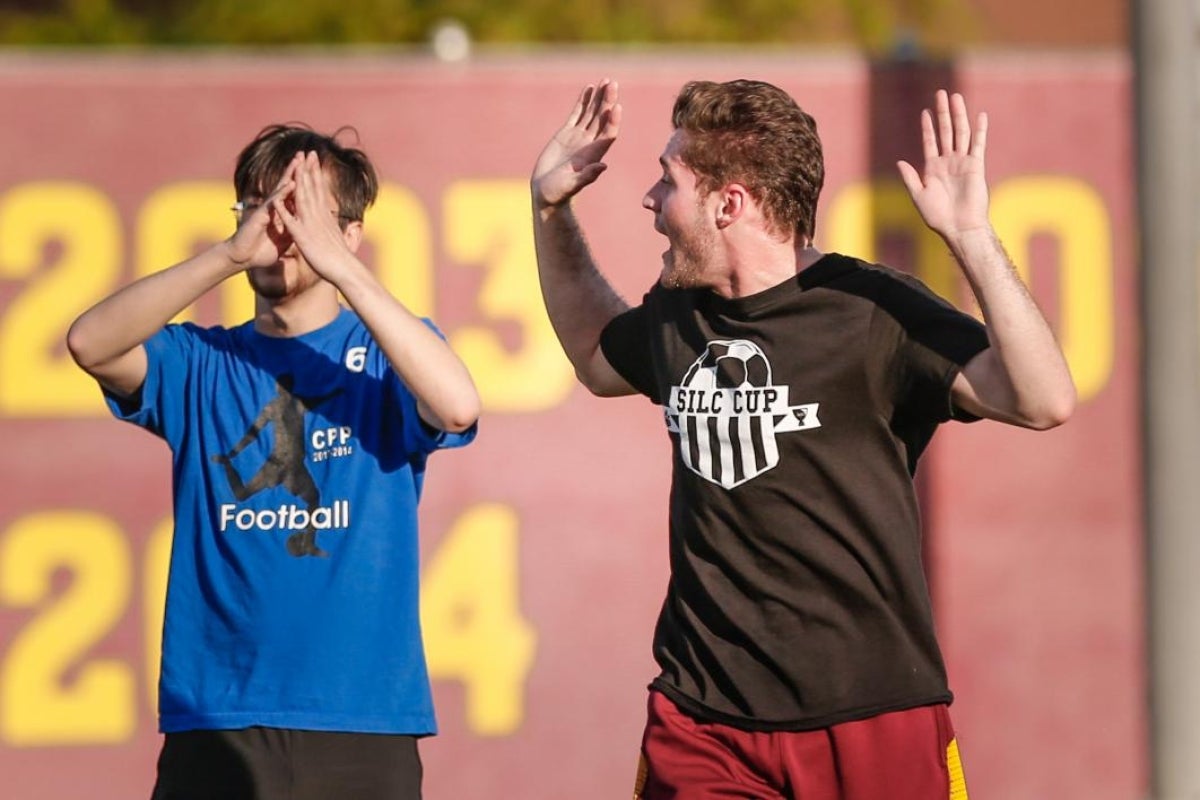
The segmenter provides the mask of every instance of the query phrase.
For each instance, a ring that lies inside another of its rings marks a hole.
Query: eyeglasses
[[[263,204],[259,203],[249,203],[242,201],[237,201],[229,209],[234,213],[236,222],[240,226],[246,218],[253,214]],[[342,224],[357,220],[357,218],[351,215],[347,215],[331,210],[329,213]]]

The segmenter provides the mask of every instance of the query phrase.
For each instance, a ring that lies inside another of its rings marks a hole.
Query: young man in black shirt
[[[662,174],[642,201],[669,242],[659,279],[636,308],[624,303],[596,268],[571,208],[572,197],[599,177],[622,120],[615,83],[586,86],[567,120],[542,151],[531,178],[539,274],[549,315],[580,380],[597,396],[643,394],[661,406],[674,452],[670,512],[671,578],[653,642],[660,673],[652,683],[636,798],[776,797],[913,800],[967,796],[947,706],[951,701],[921,564],[919,515],[912,480],[919,455],[941,421],[988,418],[1039,430],[1060,425],[1073,411],[1076,393],[1060,348],[989,224],[984,163],[987,115],[971,124],[963,97],[937,92],[935,111],[922,113],[924,170],[899,162],[900,174],[924,222],[945,240],[972,287],[986,325],[958,311],[910,276],[813,247],[815,212],[825,170],[815,123],[786,93],[768,83],[745,81],[687,83],[675,101],[672,134],[660,159]]]

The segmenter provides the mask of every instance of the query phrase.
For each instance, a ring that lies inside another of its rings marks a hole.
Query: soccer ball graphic
[[[771,385],[771,368],[762,350],[754,343],[744,340],[710,341],[704,354],[693,363],[683,378],[682,385],[690,389],[710,390],[715,389],[734,389],[748,387],[765,387]]]
[[[732,490],[774,468],[782,457],[776,436],[820,427],[817,402],[795,405],[790,404],[791,386],[773,384],[770,362],[757,344],[746,340],[719,340],[708,342],[702,354],[688,367],[679,384],[672,387],[669,402],[664,405],[664,417],[669,432],[678,436],[677,453],[682,465],[703,479]]]

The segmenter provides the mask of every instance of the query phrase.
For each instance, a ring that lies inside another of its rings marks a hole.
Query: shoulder
[[[213,348],[228,347],[231,343],[244,339],[250,323],[230,328],[219,326],[204,326],[191,322],[171,323],[163,327],[154,338],[165,344],[191,348]]]
[[[941,297],[915,276],[882,264],[873,263],[834,253],[826,256],[807,270],[801,277],[807,288],[823,288],[852,295],[870,303],[903,325],[930,315],[961,314],[947,299]]]
[[[801,273],[801,285],[805,288],[823,287],[836,290],[851,291],[868,296],[878,296],[888,293],[915,292],[921,294],[932,294],[928,287],[914,276],[888,266],[836,253],[828,253]]]

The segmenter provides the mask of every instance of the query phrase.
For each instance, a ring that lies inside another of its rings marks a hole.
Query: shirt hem
[[[336,716],[288,713],[239,713],[235,714],[207,714],[161,715],[159,721],[159,732],[172,733],[194,730],[232,730],[257,727],[335,732],[360,733],[400,734],[419,736],[431,736],[437,733],[436,720],[426,716],[405,716],[388,718]]]
[[[760,732],[795,732],[822,729],[844,723],[862,720],[883,714],[932,705],[950,705],[953,701],[953,695],[950,691],[913,698],[786,720],[769,720],[726,713],[714,709],[683,693],[675,687],[655,678],[648,688],[664,695],[687,714],[702,721],[718,723],[742,730]]]

